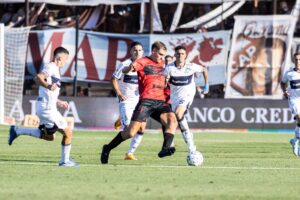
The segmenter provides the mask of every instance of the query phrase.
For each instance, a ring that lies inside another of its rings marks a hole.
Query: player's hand
[[[128,97],[124,96],[121,94],[119,95],[118,96],[120,102],[127,100]]]
[[[205,84],[203,88],[202,94],[203,93],[205,95],[209,93],[209,85],[207,84]]]
[[[58,87],[56,83],[52,84],[47,86],[47,88],[52,91],[53,91]]]
[[[61,101],[61,100],[57,102],[57,106],[66,110],[66,108],[67,110],[69,106],[67,101]]]
[[[285,91],[284,92],[283,94],[285,98],[288,98],[290,95],[288,91],[287,90]]]

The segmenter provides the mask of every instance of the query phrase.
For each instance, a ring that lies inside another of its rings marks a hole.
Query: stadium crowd
[[[33,30],[39,30],[60,28],[75,27],[77,14],[79,18],[79,25],[80,29],[100,32],[121,33],[149,33],[149,17],[146,17],[144,28],[141,32],[139,19],[140,13],[140,4],[116,5],[100,5],[95,7],[83,6],[78,7],[74,6],[65,6],[46,4],[30,3],[29,20],[29,24]],[[295,0],[286,0],[270,1],[247,1],[234,15],[249,15],[253,14],[258,15],[289,14],[294,6]],[[0,22],[10,27],[18,27],[25,26],[25,9],[24,4],[18,3],[12,4],[0,4]],[[110,96],[115,95],[113,91],[112,86],[108,83],[79,83],[78,90],[78,96]],[[184,4],[182,15],[178,24],[184,24],[216,8],[219,4]],[[158,8],[163,26],[163,31],[154,33],[169,33],[171,23],[178,4],[159,4]],[[198,26],[192,28],[178,29],[173,33],[186,33],[201,32],[221,30],[229,30],[233,28],[234,22],[234,16],[232,15],[217,25],[208,29]],[[211,85],[210,92],[205,98],[224,98],[224,85]],[[30,94],[35,95],[37,91],[32,80],[26,80],[24,90],[24,94]],[[65,82],[62,86],[63,95],[73,95],[72,90],[72,84]],[[300,24],[298,20],[295,35],[300,36]],[[150,7],[147,3],[146,12],[149,16],[150,11]],[[201,98],[201,95],[197,95],[197,98]],[[276,6],[273,2],[277,2]]]

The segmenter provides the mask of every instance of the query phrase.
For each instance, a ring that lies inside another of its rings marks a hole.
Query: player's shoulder
[[[172,69],[172,68],[176,68],[175,62],[173,62],[168,64],[167,64],[165,68]]]

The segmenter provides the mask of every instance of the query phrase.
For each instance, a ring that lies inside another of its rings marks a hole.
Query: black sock
[[[145,134],[143,132],[139,131],[138,130],[137,134],[141,135]]]
[[[163,138],[165,138],[166,128],[162,125]]]
[[[173,141],[174,135],[170,133],[165,132],[164,135],[163,149],[164,148],[170,148],[171,145]]]
[[[115,137],[107,146],[109,149],[110,150],[114,149],[116,147],[121,143],[126,140],[122,138],[121,133],[120,131]]]

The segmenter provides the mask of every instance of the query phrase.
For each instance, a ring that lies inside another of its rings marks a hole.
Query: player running
[[[135,109],[129,126],[126,130],[119,132],[115,138],[110,143],[103,146],[100,160],[102,164],[107,164],[108,162],[110,151],[115,148],[121,143],[127,139],[133,137],[140,130],[145,130],[147,118],[154,112],[160,112],[161,123],[166,127],[166,131],[162,148],[158,155],[160,157],[171,156],[174,152],[171,146],[175,133],[177,125],[176,118],[169,105],[165,101],[164,89],[166,84],[163,72],[164,66],[164,59],[167,49],[164,43],[160,42],[155,42],[151,48],[151,54],[149,57],[145,57],[138,59],[127,68],[130,71],[136,71],[138,75],[139,90],[140,98],[138,103]],[[124,74],[128,72],[123,70]]]
[[[164,72],[170,86],[171,93],[170,94],[172,110],[175,112],[178,123],[185,142],[186,142],[188,146],[188,150],[189,154],[196,152],[196,147],[194,143],[193,136],[189,128],[185,115],[192,103],[196,92],[196,88],[194,80],[194,76],[198,73],[202,73],[204,77],[205,83],[205,89],[204,94],[208,94],[208,73],[206,67],[202,66],[192,63],[187,62],[186,59],[187,55],[185,47],[181,46],[177,46],[175,49],[175,53],[176,61],[166,66],[165,70]]]
[[[128,66],[137,59],[142,58],[144,51],[141,43],[137,42],[133,42],[130,48],[131,58],[130,58],[119,64],[112,76],[111,81],[114,89],[119,100],[119,107],[120,119],[122,130],[126,129],[130,123],[131,118],[134,110],[139,100],[138,81],[137,72],[130,72],[126,74],[123,73],[123,69]],[[125,156],[124,160],[137,160],[133,153],[142,141],[143,135],[143,131],[138,131],[136,135],[132,139],[130,146]]]
[[[14,126],[10,127],[8,142],[10,146],[16,138],[21,135],[26,135],[34,137],[43,139],[49,141],[53,141],[55,136],[56,131],[62,132],[63,136],[61,144],[61,161],[59,162],[59,166],[63,166],[72,167],[79,166],[79,164],[75,163],[70,157],[72,135],[72,131],[67,125],[66,121],[57,109],[57,106],[67,110],[69,104],[65,101],[63,101],[58,99],[61,84],[60,81],[60,70],[66,63],[68,59],[69,55],[68,50],[62,47],[57,47],[54,52],[54,58],[53,62],[49,63],[40,73],[38,73],[35,79],[39,86],[39,96],[37,99],[36,108],[37,114],[40,120],[40,124],[39,128],[22,128]]]
[[[288,100],[289,107],[296,122],[295,132],[294,139],[291,139],[290,143],[292,144],[294,154],[297,156],[300,156],[300,83],[300,52],[296,52],[294,55],[295,63],[295,67],[293,68],[288,69],[284,74],[281,83],[281,88],[285,97],[289,99]],[[288,84],[289,81],[289,86]]]

